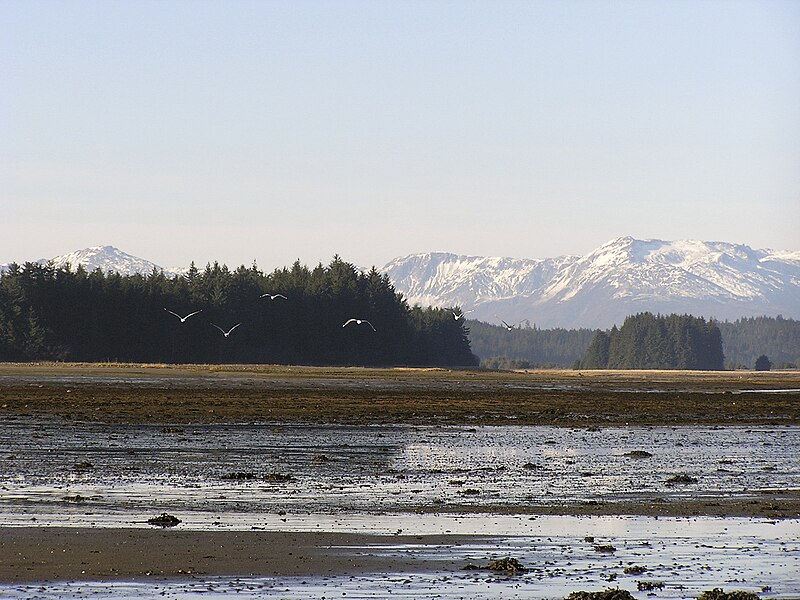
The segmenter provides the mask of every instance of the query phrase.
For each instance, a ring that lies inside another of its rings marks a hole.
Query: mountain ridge
[[[396,258],[381,269],[410,304],[450,307],[459,306],[472,318],[494,323],[503,320],[511,324],[525,321],[547,328],[607,328],[615,324],[620,325],[626,316],[640,312],[683,313],[723,320],[762,315],[800,318],[800,251],[762,249],[756,250],[746,245],[725,242],[642,240],[627,236],[609,241],[585,255],[564,255],[551,258],[524,258],[473,256],[444,252],[419,253]],[[39,262],[50,262],[56,267],[81,265],[88,271],[99,269],[124,275],[161,272],[170,277],[185,274],[186,268],[165,269],[154,263],[123,252],[112,246],[94,246]]]
[[[509,323],[527,320],[541,327],[608,327],[621,324],[626,316],[638,312],[686,313],[721,319],[733,319],[745,316],[779,315],[796,318],[800,315],[800,252],[767,249],[755,250],[746,245],[723,242],[640,240],[626,236],[608,242],[584,256],[567,255],[550,259],[516,259],[505,257],[473,257],[443,253],[423,253],[395,259],[382,268],[411,304],[457,305],[472,311],[471,318],[497,323],[501,319]]]
[[[105,273],[114,272],[121,275],[148,274],[154,271],[161,272],[170,277],[185,273],[186,269],[180,268],[164,268],[148,260],[126,253],[111,245],[93,246],[71,252],[48,259],[40,259],[31,262],[42,264],[52,264],[55,269],[63,268],[69,265],[73,270],[80,266],[89,272],[99,269]],[[0,272],[5,271],[9,266],[9,262],[0,266]]]

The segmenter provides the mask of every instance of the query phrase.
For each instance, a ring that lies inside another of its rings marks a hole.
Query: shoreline
[[[709,527],[705,539],[715,539],[722,531],[746,529],[751,532],[768,524],[794,531],[800,522],[797,518],[781,523],[760,518],[722,519],[725,523],[698,524],[697,517],[676,518],[673,524],[651,517],[644,523],[634,515],[613,515],[633,520],[633,546],[618,527],[592,529],[592,519],[572,525],[576,528],[560,540],[551,539],[553,524],[544,524],[544,531],[535,529],[512,534],[506,531],[490,534],[472,532],[420,533],[398,532],[394,533],[270,530],[208,530],[139,528],[0,526],[0,585],[37,585],[60,582],[126,582],[146,584],[187,581],[206,581],[224,578],[263,578],[306,583],[304,579],[403,576],[430,574],[441,576],[464,576],[467,565],[485,565],[496,558],[519,557],[526,566],[537,554],[569,561],[570,547],[591,553],[594,544],[615,543],[622,552],[640,555],[636,548],[652,549],[647,532],[652,527],[681,527],[680,523],[691,521],[692,526]],[[484,568],[479,577],[503,576]],[[692,536],[680,542],[692,546]],[[514,538],[526,541],[521,544],[508,542]],[[769,540],[783,534],[767,533]],[[523,523],[531,522],[520,514]],[[652,558],[642,560],[651,564]]]

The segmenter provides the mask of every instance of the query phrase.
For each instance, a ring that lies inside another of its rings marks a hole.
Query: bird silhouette
[[[279,293],[277,294],[272,294],[266,293],[259,296],[262,297],[269,297],[270,300],[275,300],[276,298],[289,299],[284,295]]]
[[[183,317],[176,313],[170,310],[168,310],[165,306],[164,310],[180,319],[180,322],[183,323],[190,317],[203,311],[201,310],[203,309],[190,313]]]
[[[224,337],[227,338],[233,330],[237,328],[242,323],[238,323],[229,329],[227,332],[219,326],[213,323],[209,323],[223,333]]]
[[[521,320],[520,322],[513,324],[515,325],[510,325],[503,320],[501,318],[501,322],[503,326],[503,327],[509,331],[511,331],[515,328],[523,322]]]
[[[353,323],[357,324],[358,325],[365,324],[369,325],[372,329],[374,331],[376,331],[375,327],[367,320],[363,319],[359,319],[351,318],[342,325],[343,328],[347,326],[348,324]]]

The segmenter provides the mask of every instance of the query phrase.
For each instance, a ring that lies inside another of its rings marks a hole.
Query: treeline
[[[599,330],[595,332],[585,358],[580,364],[581,369],[680,369],[723,370],[724,364],[721,333],[716,323],[688,315],[655,315],[645,312],[627,318],[619,329],[615,326],[608,332]]]
[[[514,369],[559,367],[564,368],[574,367],[581,368],[591,342],[595,336],[595,330],[540,329],[536,327],[524,326],[515,328],[510,331],[501,326],[477,321],[469,321],[471,348],[481,359],[481,365],[487,368]],[[773,368],[797,368],[800,364],[800,321],[779,317],[760,317],[740,318],[734,322],[714,321],[721,334],[725,368],[730,370],[739,368],[752,369],[759,356],[766,355],[771,361]]]
[[[467,327],[448,309],[410,307],[385,276],[373,269],[366,274],[336,256],[330,264],[311,269],[298,263],[266,275],[255,267],[232,270],[215,263],[200,271],[193,265],[185,276],[168,278],[161,272],[129,276],[78,269],[60,268],[36,263],[14,264],[0,278],[0,361],[52,360],[193,363],[263,363],[337,365],[412,365],[475,366],[479,360],[471,352]],[[202,311],[182,321],[168,311],[184,316],[195,311]],[[350,319],[369,320],[365,323],[342,326]],[[242,323],[227,336],[222,334],[238,323]],[[282,294],[273,299],[262,294]]]
[[[774,368],[797,368],[800,364],[800,321],[779,317],[761,317],[740,318],[733,322],[726,321],[717,323],[722,335],[726,364],[728,368],[753,368],[758,356],[765,355],[769,358]]]
[[[481,358],[481,365],[487,368],[527,368],[572,367],[575,362],[583,359],[594,333],[592,329],[540,329],[535,326],[520,327],[509,330],[501,326],[478,321],[469,321],[470,337],[473,352]]]

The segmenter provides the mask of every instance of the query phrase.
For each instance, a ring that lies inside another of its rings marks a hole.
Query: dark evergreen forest
[[[478,321],[469,321],[470,337],[473,352],[480,357],[482,366],[489,368],[532,368],[571,367],[575,362],[583,359],[595,331],[589,329],[568,330],[564,329],[541,329],[534,327],[515,328],[510,331],[504,327]]]
[[[473,352],[481,358],[481,365],[490,368],[536,368],[581,366],[596,332],[589,329],[539,329],[535,327],[520,327],[509,331],[502,326],[476,321],[468,321]],[[778,317],[762,317],[741,318],[733,322],[713,322],[720,330],[725,365],[727,369],[743,368],[752,369],[757,358],[762,354],[768,356],[774,368],[797,368],[800,364],[800,321]]]
[[[758,357],[764,354],[769,358],[774,368],[797,368],[800,364],[800,321],[779,317],[758,317],[742,318],[732,322],[717,322],[722,335],[726,364],[730,368],[753,368]]]
[[[618,330],[616,326],[607,332],[598,330],[593,337],[585,358],[580,366],[585,369],[678,369],[721,370],[725,367],[721,333],[716,323],[688,315],[655,315],[646,312],[628,317]]]
[[[467,326],[448,309],[410,307],[385,276],[373,269],[365,273],[336,256],[329,265],[311,269],[298,263],[268,274],[242,266],[232,271],[216,263],[200,271],[193,265],[185,276],[169,278],[157,271],[147,275],[124,276],[37,264],[12,265],[0,278],[0,361],[48,360],[189,363],[270,363],[324,365],[412,365],[475,366],[479,360],[471,352]],[[170,312],[183,316],[202,311],[182,321]],[[353,322],[343,326],[350,319],[368,320],[361,324]]]

